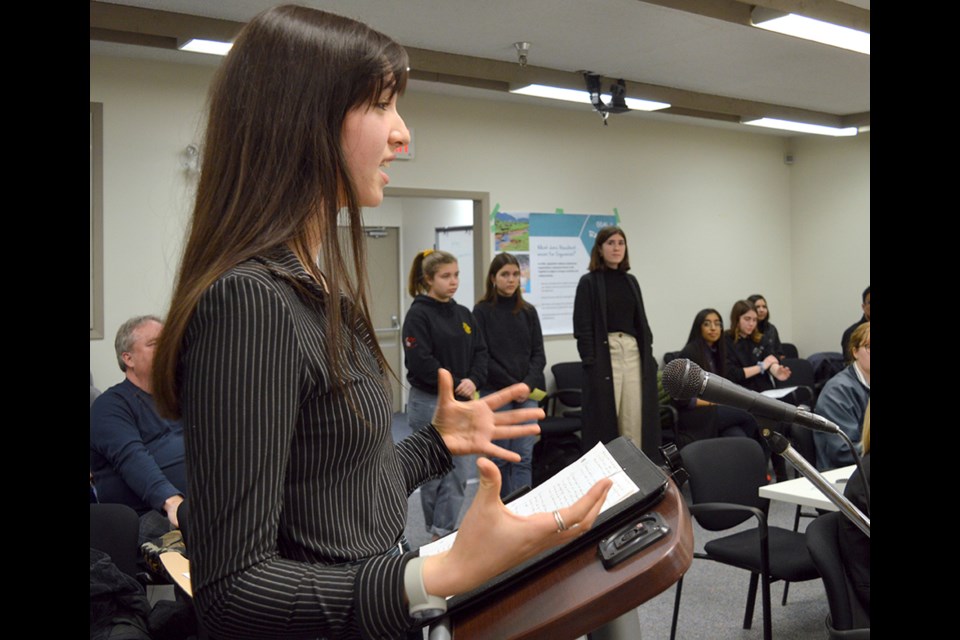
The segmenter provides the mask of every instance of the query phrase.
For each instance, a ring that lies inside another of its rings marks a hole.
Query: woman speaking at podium
[[[410,136],[395,104],[407,81],[409,61],[403,47],[361,23],[305,7],[281,6],[258,15],[241,30],[212,83],[197,193],[171,303],[154,368],[156,400],[164,415],[183,417],[187,458],[191,578],[200,622],[214,638],[400,637],[446,607],[445,596],[467,591],[549,547],[569,540],[592,525],[610,484],[605,479],[570,507],[525,518],[514,516],[500,503],[497,467],[484,457],[477,461],[481,487],[450,551],[423,559],[403,547],[408,494],[422,482],[450,471],[452,455],[476,453],[517,458],[491,444],[491,439],[537,432],[535,427],[511,427],[542,415],[539,409],[494,414],[493,410],[522,391],[511,387],[479,401],[455,402],[449,373],[440,372],[440,399],[433,423],[395,446],[392,440],[389,372],[373,331],[368,310],[361,207],[380,205],[388,178],[384,171]]]

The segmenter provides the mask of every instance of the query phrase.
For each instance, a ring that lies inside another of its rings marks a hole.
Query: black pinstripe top
[[[410,625],[403,594],[403,567],[413,554],[392,554],[404,529],[408,494],[426,479],[444,475],[451,467],[451,456],[436,431],[428,427],[394,447],[391,436],[390,390],[369,347],[375,338],[360,327],[348,335],[353,351],[343,346],[346,396],[334,391],[326,353],[326,295],[287,248],[278,249],[268,256],[247,261],[225,274],[203,295],[185,335],[181,357],[181,392],[191,507],[190,540],[191,577],[197,605],[205,627],[219,638],[395,637]]]

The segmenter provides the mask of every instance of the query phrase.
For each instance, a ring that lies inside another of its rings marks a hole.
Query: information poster
[[[496,252],[506,251],[516,255],[521,265],[521,276],[525,299],[537,307],[544,335],[571,334],[573,307],[576,289],[580,277],[587,272],[591,252],[597,232],[604,227],[617,224],[616,215],[542,213],[513,213],[497,212],[494,228],[494,247]]]

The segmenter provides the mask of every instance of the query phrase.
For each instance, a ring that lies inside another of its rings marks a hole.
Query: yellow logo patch
[[[472,330],[470,326],[465,322],[463,322],[462,325],[465,332],[465,333],[470,334],[472,333]]]

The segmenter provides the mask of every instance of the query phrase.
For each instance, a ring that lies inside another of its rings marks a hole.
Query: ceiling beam
[[[139,44],[136,39],[143,39],[143,46],[158,46],[150,43],[176,41],[180,39],[199,38],[223,41],[232,41],[245,23],[192,15],[98,2],[90,0],[90,36],[91,40],[121,41],[109,38],[123,37],[122,42],[129,44]]]
[[[752,26],[750,18],[753,6],[759,6],[787,13],[793,13],[870,33],[870,11],[846,3],[839,0],[637,0],[644,3],[661,6],[745,26]]]
[[[451,84],[503,91],[509,91],[511,85],[542,84],[578,90],[587,88],[581,71],[570,72],[530,65],[522,67],[515,63],[407,47],[410,60],[412,79],[443,82],[455,79]],[[787,106],[691,91],[660,85],[626,80],[626,96],[671,103],[672,107],[658,113],[671,113],[731,121],[737,121],[742,118],[766,117],[807,122],[834,127],[842,126],[843,114],[833,114]],[[601,78],[602,87],[615,82],[615,78]]]
[[[239,22],[104,3],[90,0],[90,39],[166,49],[176,49],[179,44],[193,37],[228,41],[234,38],[244,24]],[[568,71],[489,59],[411,47],[406,47],[410,58],[411,78],[420,80],[506,92],[514,85],[537,83],[579,90],[585,89],[584,70]],[[850,126],[844,123],[853,120],[862,125],[869,125],[869,112],[858,114],[833,114],[787,106],[697,92],[626,79],[626,96],[671,103],[672,107],[659,112],[735,122],[745,118],[767,117],[808,122],[828,126]],[[651,3],[676,8],[697,6],[700,14],[723,19],[745,14],[749,20],[749,5],[733,0],[657,0]],[[603,77],[602,85],[607,86],[617,80]]]

